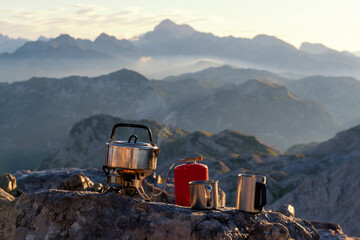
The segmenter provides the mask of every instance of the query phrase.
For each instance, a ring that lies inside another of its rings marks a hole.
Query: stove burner
[[[107,182],[107,187],[105,191],[109,190],[110,188],[114,191],[124,195],[133,196],[138,195],[144,199],[150,201],[150,198],[145,192],[142,185],[145,178],[151,174],[151,170],[131,170],[122,168],[110,167],[104,165],[103,170],[106,176]]]

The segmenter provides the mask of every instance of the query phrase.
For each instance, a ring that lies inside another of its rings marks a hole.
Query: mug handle
[[[211,203],[210,206],[207,206],[207,209],[212,209],[214,207],[214,203],[215,201],[213,199],[213,195],[212,186],[210,185],[206,185],[208,184],[204,185],[205,189],[207,193],[207,196],[209,196],[208,203],[210,199]]]
[[[255,199],[254,208],[260,211],[262,211],[264,206],[265,206],[267,202],[266,201],[266,184],[265,184],[261,182],[256,182],[255,193]]]

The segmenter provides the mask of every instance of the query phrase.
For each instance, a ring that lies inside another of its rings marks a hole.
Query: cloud
[[[78,4],[74,4],[70,6],[73,8],[78,9],[76,12],[76,14],[85,15],[90,15],[94,13],[102,12],[106,10],[107,9],[101,6],[96,5]]]
[[[145,63],[152,60],[152,58],[148,56],[145,56],[141,57],[138,61],[138,62],[143,63]]]
[[[1,33],[14,37],[23,37],[32,39],[36,39],[41,35],[48,37],[55,37],[62,33],[67,33],[74,37],[83,38],[95,39],[100,33],[105,32],[120,38],[131,38],[151,30],[162,20],[168,18],[180,24],[190,23],[193,24],[205,25],[212,21],[222,21],[214,17],[201,17],[199,13],[195,11],[172,9],[165,9],[157,13],[147,12],[140,7],[129,7],[121,9],[109,9],[98,5],[80,4],[72,4],[65,8],[51,8],[33,11],[26,10],[21,8],[7,9],[0,10],[0,19],[7,19],[0,23]]]

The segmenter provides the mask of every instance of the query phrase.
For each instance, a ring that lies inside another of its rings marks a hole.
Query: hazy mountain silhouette
[[[47,39],[41,38],[37,41],[28,42],[11,54],[4,54],[0,56],[0,69],[4,77],[0,81],[7,81],[22,80],[36,75],[59,76],[63,77],[72,74],[80,74],[85,71],[93,75],[103,74],[107,71],[112,71],[121,67],[130,67],[134,69],[141,69],[145,65],[147,70],[146,74],[150,75],[154,74],[169,63],[175,66],[183,66],[201,59],[208,58],[218,61],[246,67],[265,69],[278,72],[291,72],[297,74],[310,75],[319,74],[360,76],[360,58],[353,54],[331,50],[322,45],[304,43],[300,50],[276,37],[261,34],[253,38],[219,37],[211,33],[198,32],[189,25],[179,25],[167,19],[155,26],[153,30],[143,34],[136,40],[120,40],[106,34],[102,34],[94,41],[83,39],[75,39],[68,35],[63,34],[53,39]],[[142,56],[146,59],[157,59],[162,61],[142,61]],[[22,69],[21,73],[16,69]],[[184,68],[183,72],[189,71]]]
[[[143,36],[141,38],[140,43],[143,42],[154,42],[152,43],[161,42],[167,42],[167,41],[181,38],[193,35],[193,34],[197,32],[190,26],[186,24],[182,25],[178,25],[172,21],[168,19],[165,19],[156,26],[155,27],[153,31],[148,32]]]
[[[340,123],[346,128],[351,127],[360,123],[357,119],[360,119],[360,81],[350,77],[337,77],[315,76],[311,76],[295,81],[291,81],[286,84],[290,91],[302,99],[314,100],[324,106],[327,110]]]
[[[320,54],[325,53],[331,51],[329,52],[334,52],[335,50],[329,48],[322,44],[318,43],[311,43],[306,42],[302,43],[299,49],[300,51],[307,52],[313,54]]]
[[[169,163],[181,158],[199,156],[204,156],[209,159],[213,159],[248,153],[251,154],[259,154],[275,156],[282,152],[275,147],[271,146],[259,141],[256,137],[247,135],[231,130],[225,130],[217,134],[196,131],[191,133],[182,129],[172,126],[162,124],[156,121],[146,120],[128,120],[108,115],[95,115],[77,122],[71,129],[67,138],[65,145],[55,154],[42,162],[39,168],[44,169],[67,167],[77,167],[86,168],[93,167],[98,168],[105,163],[105,144],[108,140],[112,128],[115,123],[124,122],[129,122],[146,125],[151,129],[154,136],[154,140],[161,149],[161,155],[159,155],[158,164],[168,167]],[[125,140],[132,134],[136,134],[142,142],[149,142],[148,134],[142,130],[123,128],[117,130],[118,139]]]
[[[210,33],[204,33],[196,31],[187,25],[177,25],[169,20],[164,20],[150,32],[146,34],[134,43],[144,52],[149,55],[195,55],[215,57],[228,58],[244,62],[255,65],[276,69],[297,71],[301,69],[302,72],[319,72],[323,71],[334,72],[335,63],[337,72],[344,71],[357,71],[355,66],[359,66],[360,59],[349,54],[334,51],[334,54],[319,55],[297,50],[296,48],[285,42],[272,36],[260,35],[252,39],[229,37],[218,37]],[[178,35],[173,33],[179,32]]]
[[[179,110],[177,122],[178,126],[191,131],[198,130],[202,130],[212,132],[217,132],[229,128],[259,137],[263,141],[285,149],[296,143],[323,140],[329,137],[336,132],[337,126],[332,117],[324,108],[314,102],[307,102],[294,97],[285,87],[271,83],[258,80],[248,80],[248,81],[232,88],[225,88],[217,90],[212,94],[196,100]]]
[[[254,70],[225,68],[210,68],[204,71],[218,71],[226,76],[226,69],[230,70],[227,81],[225,76],[223,85],[220,73],[215,82],[193,79],[186,79],[174,81],[150,81],[142,75],[132,71],[124,70],[97,77],[85,77],[73,76],[61,79],[43,78],[33,78],[25,82],[6,83],[0,84],[0,115],[4,117],[0,118],[0,139],[2,155],[0,161],[4,169],[29,168],[59,149],[65,139],[67,132],[76,121],[95,114],[109,114],[128,119],[137,119],[146,118],[164,121],[171,118],[172,124],[191,131],[202,130],[213,133],[228,129],[232,129],[259,137],[263,141],[276,145],[284,149],[293,144],[321,140],[325,138],[336,131],[336,126],[331,117],[324,109],[314,103],[305,102],[295,97],[284,87],[273,83],[256,80],[243,82],[245,78],[254,75],[261,75],[266,79],[275,80],[276,75]],[[230,77],[234,71],[239,75],[238,79]]]
[[[7,36],[0,33],[0,56],[2,52],[3,53],[11,53],[21,46],[25,43],[29,41],[28,39],[20,38],[11,38]]]
[[[85,40],[77,40],[66,34],[63,34],[56,38],[48,41],[36,41],[28,42],[14,52],[11,56],[17,58],[55,58],[53,59],[62,58],[68,58],[72,59],[81,58],[99,58],[110,57],[102,52],[98,52],[92,49],[88,49],[83,46],[86,46]]]
[[[133,119],[149,118],[154,119],[160,118],[165,105],[153,87],[148,79],[138,73],[124,69],[110,74],[93,78],[74,76],[61,79],[41,78],[34,78],[27,81],[0,85],[0,132],[0,161],[2,171],[24,168],[32,168],[36,162],[38,163],[50,154],[55,152],[65,139],[67,132],[76,121],[95,114],[106,113]]]
[[[235,68],[227,65],[219,67],[211,67],[197,72],[191,73],[186,73],[176,76],[170,76],[163,79],[163,80],[168,81],[177,81],[192,78],[200,81],[203,83],[209,83],[211,82],[217,86],[220,86],[228,84],[240,84],[250,79],[259,79],[270,82],[281,84],[286,84],[292,80],[290,80],[279,75],[271,72],[254,69]]]

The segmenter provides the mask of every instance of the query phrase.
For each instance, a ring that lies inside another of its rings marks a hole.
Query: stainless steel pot
[[[122,168],[132,170],[155,170],[157,165],[157,160],[160,150],[154,143],[153,137],[151,131],[147,126],[143,125],[135,124],[120,123],[113,126],[110,141],[106,143],[107,147],[106,166],[114,168]],[[115,132],[118,127],[142,128],[147,130],[149,135],[150,143],[137,142],[137,135],[131,135],[127,141],[114,141]]]

